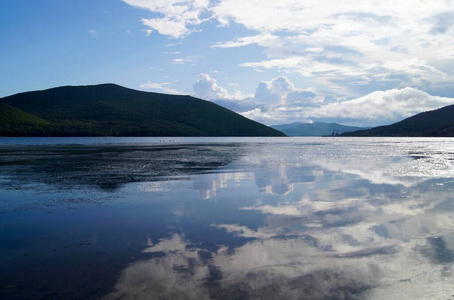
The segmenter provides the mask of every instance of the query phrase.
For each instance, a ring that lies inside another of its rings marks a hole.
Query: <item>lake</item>
[[[454,139],[432,138],[0,138],[0,299],[365,299],[454,299]]]

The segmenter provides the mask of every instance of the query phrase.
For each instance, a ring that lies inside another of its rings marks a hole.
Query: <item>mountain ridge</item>
[[[285,136],[283,133],[247,118],[211,102],[184,95],[172,95],[140,91],[113,84],[107,84],[79,86],[65,86],[36,91],[24,92],[1,98],[0,102],[40,119],[45,120],[49,124],[33,124],[32,128],[13,128],[8,131],[0,130],[0,135],[16,136]]]
[[[435,110],[423,112],[387,126],[381,126],[366,130],[344,133],[343,136],[387,136],[391,137],[395,136],[406,137],[454,137],[454,104],[439,108]]]

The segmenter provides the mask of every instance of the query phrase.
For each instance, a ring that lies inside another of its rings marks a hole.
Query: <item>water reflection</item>
[[[224,173],[214,174],[209,177],[200,177],[193,182],[193,188],[199,192],[199,198],[206,200],[214,198],[219,190],[227,188],[233,188],[240,185],[241,183],[245,181],[254,179],[254,174],[245,172],[233,172],[229,173]]]
[[[376,156],[372,159],[330,158],[322,157],[317,161],[299,159],[290,164],[276,164],[277,157],[268,156],[258,163],[245,159],[235,162],[231,169],[223,169],[225,173],[201,175],[194,179],[193,188],[199,191],[199,198],[226,202],[243,193],[253,198],[255,203],[238,206],[236,222],[230,223],[216,222],[208,225],[218,233],[228,234],[235,238],[248,239],[237,246],[224,241],[209,249],[185,235],[185,229],[159,241],[145,249],[145,253],[159,253],[159,256],[133,263],[123,271],[113,292],[106,296],[107,299],[127,298],[146,299],[152,295],[157,299],[209,299],[213,298],[234,299],[240,298],[283,299],[449,299],[454,289],[453,267],[454,257],[454,218],[452,213],[454,182],[450,179],[405,172],[414,165],[416,159],[409,157]],[[242,214],[253,211],[261,213],[265,218],[259,223],[248,227]],[[286,160],[291,162],[292,147],[288,147]]]
[[[60,226],[73,229],[68,235],[79,236],[80,224],[96,224],[95,232],[86,229],[86,238],[96,237],[93,252],[86,260],[96,262],[107,253],[122,271],[104,272],[115,277],[116,283],[102,296],[109,299],[450,299],[454,290],[453,266],[454,258],[454,159],[454,142],[448,139],[438,141],[390,139],[322,139],[317,141],[301,139],[288,142],[196,144],[158,146],[80,147],[59,146],[50,148],[10,149],[0,159],[3,180],[0,184],[4,195],[25,183],[44,185],[59,198],[66,198],[65,190],[86,187],[88,198],[117,197],[127,203],[117,208],[113,205],[94,211],[69,213],[77,226],[64,225],[66,221],[55,221],[54,237],[61,238]],[[38,224],[48,224],[49,218],[40,216]],[[48,262],[59,264],[58,260],[49,255]],[[85,283],[93,291],[97,282]],[[53,230],[43,230],[48,236]],[[20,218],[10,217],[15,223]],[[92,221],[85,222],[88,214]]]

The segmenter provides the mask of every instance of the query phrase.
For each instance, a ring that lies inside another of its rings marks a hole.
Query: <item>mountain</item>
[[[216,104],[189,96],[171,95],[138,91],[113,84],[102,84],[89,86],[71,86],[59,87],[46,90],[21,93],[0,99],[0,127],[0,135],[13,136],[285,136],[283,133],[259,123],[248,119]],[[28,126],[20,126],[24,121]]]
[[[23,132],[34,132],[42,130],[42,128],[49,126],[51,124],[47,121],[27,113],[21,110],[11,106],[5,103],[0,103],[0,135],[16,136]]]
[[[391,125],[378,127],[367,130],[345,133],[344,136],[406,136],[413,137],[417,136],[426,137],[454,137],[454,105],[450,105],[431,111],[421,113]]]
[[[284,133],[289,136],[329,136],[335,134],[341,134],[345,132],[360,130],[366,128],[347,126],[335,123],[326,123],[320,122],[306,123],[294,122],[296,123],[277,125],[271,126],[271,127]]]
[[[0,103],[0,126],[5,124],[14,125],[46,125],[51,124],[45,120],[32,115],[25,112],[21,110],[11,106],[5,103]]]

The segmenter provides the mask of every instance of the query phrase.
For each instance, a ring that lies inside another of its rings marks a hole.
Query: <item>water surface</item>
[[[454,139],[427,138],[171,138],[0,138],[0,298],[99,299],[418,299],[454,299],[454,214]]]

